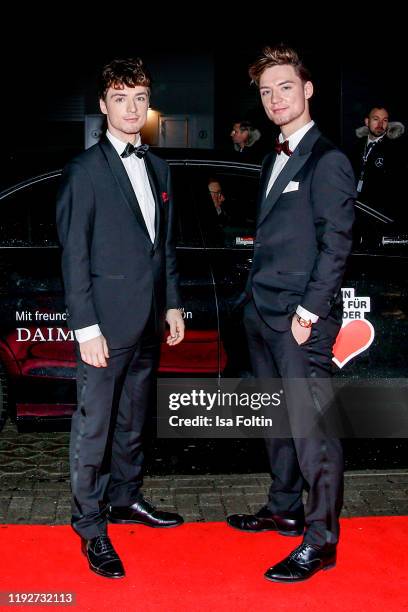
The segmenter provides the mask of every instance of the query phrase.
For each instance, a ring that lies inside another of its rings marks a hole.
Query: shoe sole
[[[304,534],[304,530],[300,531],[286,531],[286,532],[279,530],[271,528],[266,528],[253,530],[249,529],[245,529],[238,527],[234,526],[227,522],[227,525],[232,528],[237,530],[240,531],[248,533],[260,533],[265,532],[272,531],[284,536],[294,537],[298,537]]]
[[[153,528],[169,528],[176,527],[180,526],[184,524],[184,520],[183,522],[170,525],[153,525],[139,521],[134,520],[114,519],[108,517],[109,522],[115,524],[138,524]]]
[[[317,573],[322,570],[325,571],[332,569],[336,566],[336,563],[332,563],[325,566],[321,568],[309,576],[305,578],[301,578],[296,580],[283,580],[269,577],[265,575],[264,574],[264,578],[268,581],[277,583],[281,583],[289,584],[296,583],[309,580],[310,579]]]

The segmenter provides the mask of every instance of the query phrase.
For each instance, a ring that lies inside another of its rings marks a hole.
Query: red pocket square
[[[162,192],[162,195],[161,193],[163,203],[167,203],[169,199],[169,197],[167,192]]]

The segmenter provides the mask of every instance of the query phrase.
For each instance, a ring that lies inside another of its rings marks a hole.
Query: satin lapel
[[[160,229],[162,215],[161,202],[161,195],[159,183],[157,175],[154,166],[154,164],[148,152],[144,158],[150,185],[154,199],[155,203],[155,236],[154,247],[156,247],[158,243],[160,235]]]
[[[302,155],[294,153],[289,159],[275,181],[267,197],[262,201],[258,224],[259,226],[272,209],[285,188],[306,162],[312,153],[310,151],[309,153]]]
[[[276,157],[276,153],[271,153],[268,157],[264,162],[261,174],[257,204],[257,219],[260,219],[261,207],[269,180]]]
[[[117,153],[106,137],[103,137],[99,144],[101,148],[113,175],[128,207],[135,216],[151,246],[151,240],[135,193],[125,168]]]
[[[321,135],[316,125],[314,124],[302,139],[292,155],[278,176],[267,197],[261,201],[260,212],[257,225],[259,226],[270,212],[285,188],[288,184],[300,170],[309,158],[311,154],[314,145]],[[272,165],[268,174],[268,181],[272,170]],[[261,195],[265,193],[266,185],[264,189]],[[276,160],[274,156],[273,161]]]

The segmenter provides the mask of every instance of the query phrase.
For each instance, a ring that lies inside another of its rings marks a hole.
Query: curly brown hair
[[[263,49],[262,56],[257,59],[249,68],[249,75],[252,82],[259,86],[260,77],[265,70],[273,66],[280,65],[290,65],[294,67],[295,72],[304,83],[311,80],[311,75],[309,71],[304,65],[294,49],[283,44],[280,44],[272,47],[268,46]]]
[[[140,58],[129,58],[127,59],[115,59],[103,67],[99,80],[98,89],[99,98],[104,100],[109,88],[121,89],[125,86],[131,87],[140,86],[146,86],[150,95],[151,81],[151,77],[145,66]]]

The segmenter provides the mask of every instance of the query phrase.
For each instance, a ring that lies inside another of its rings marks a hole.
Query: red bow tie
[[[275,147],[274,148],[277,154],[279,154],[283,151],[287,156],[291,156],[293,152],[290,150],[289,145],[289,141],[287,140],[283,141],[282,143],[277,139],[275,143]]]

